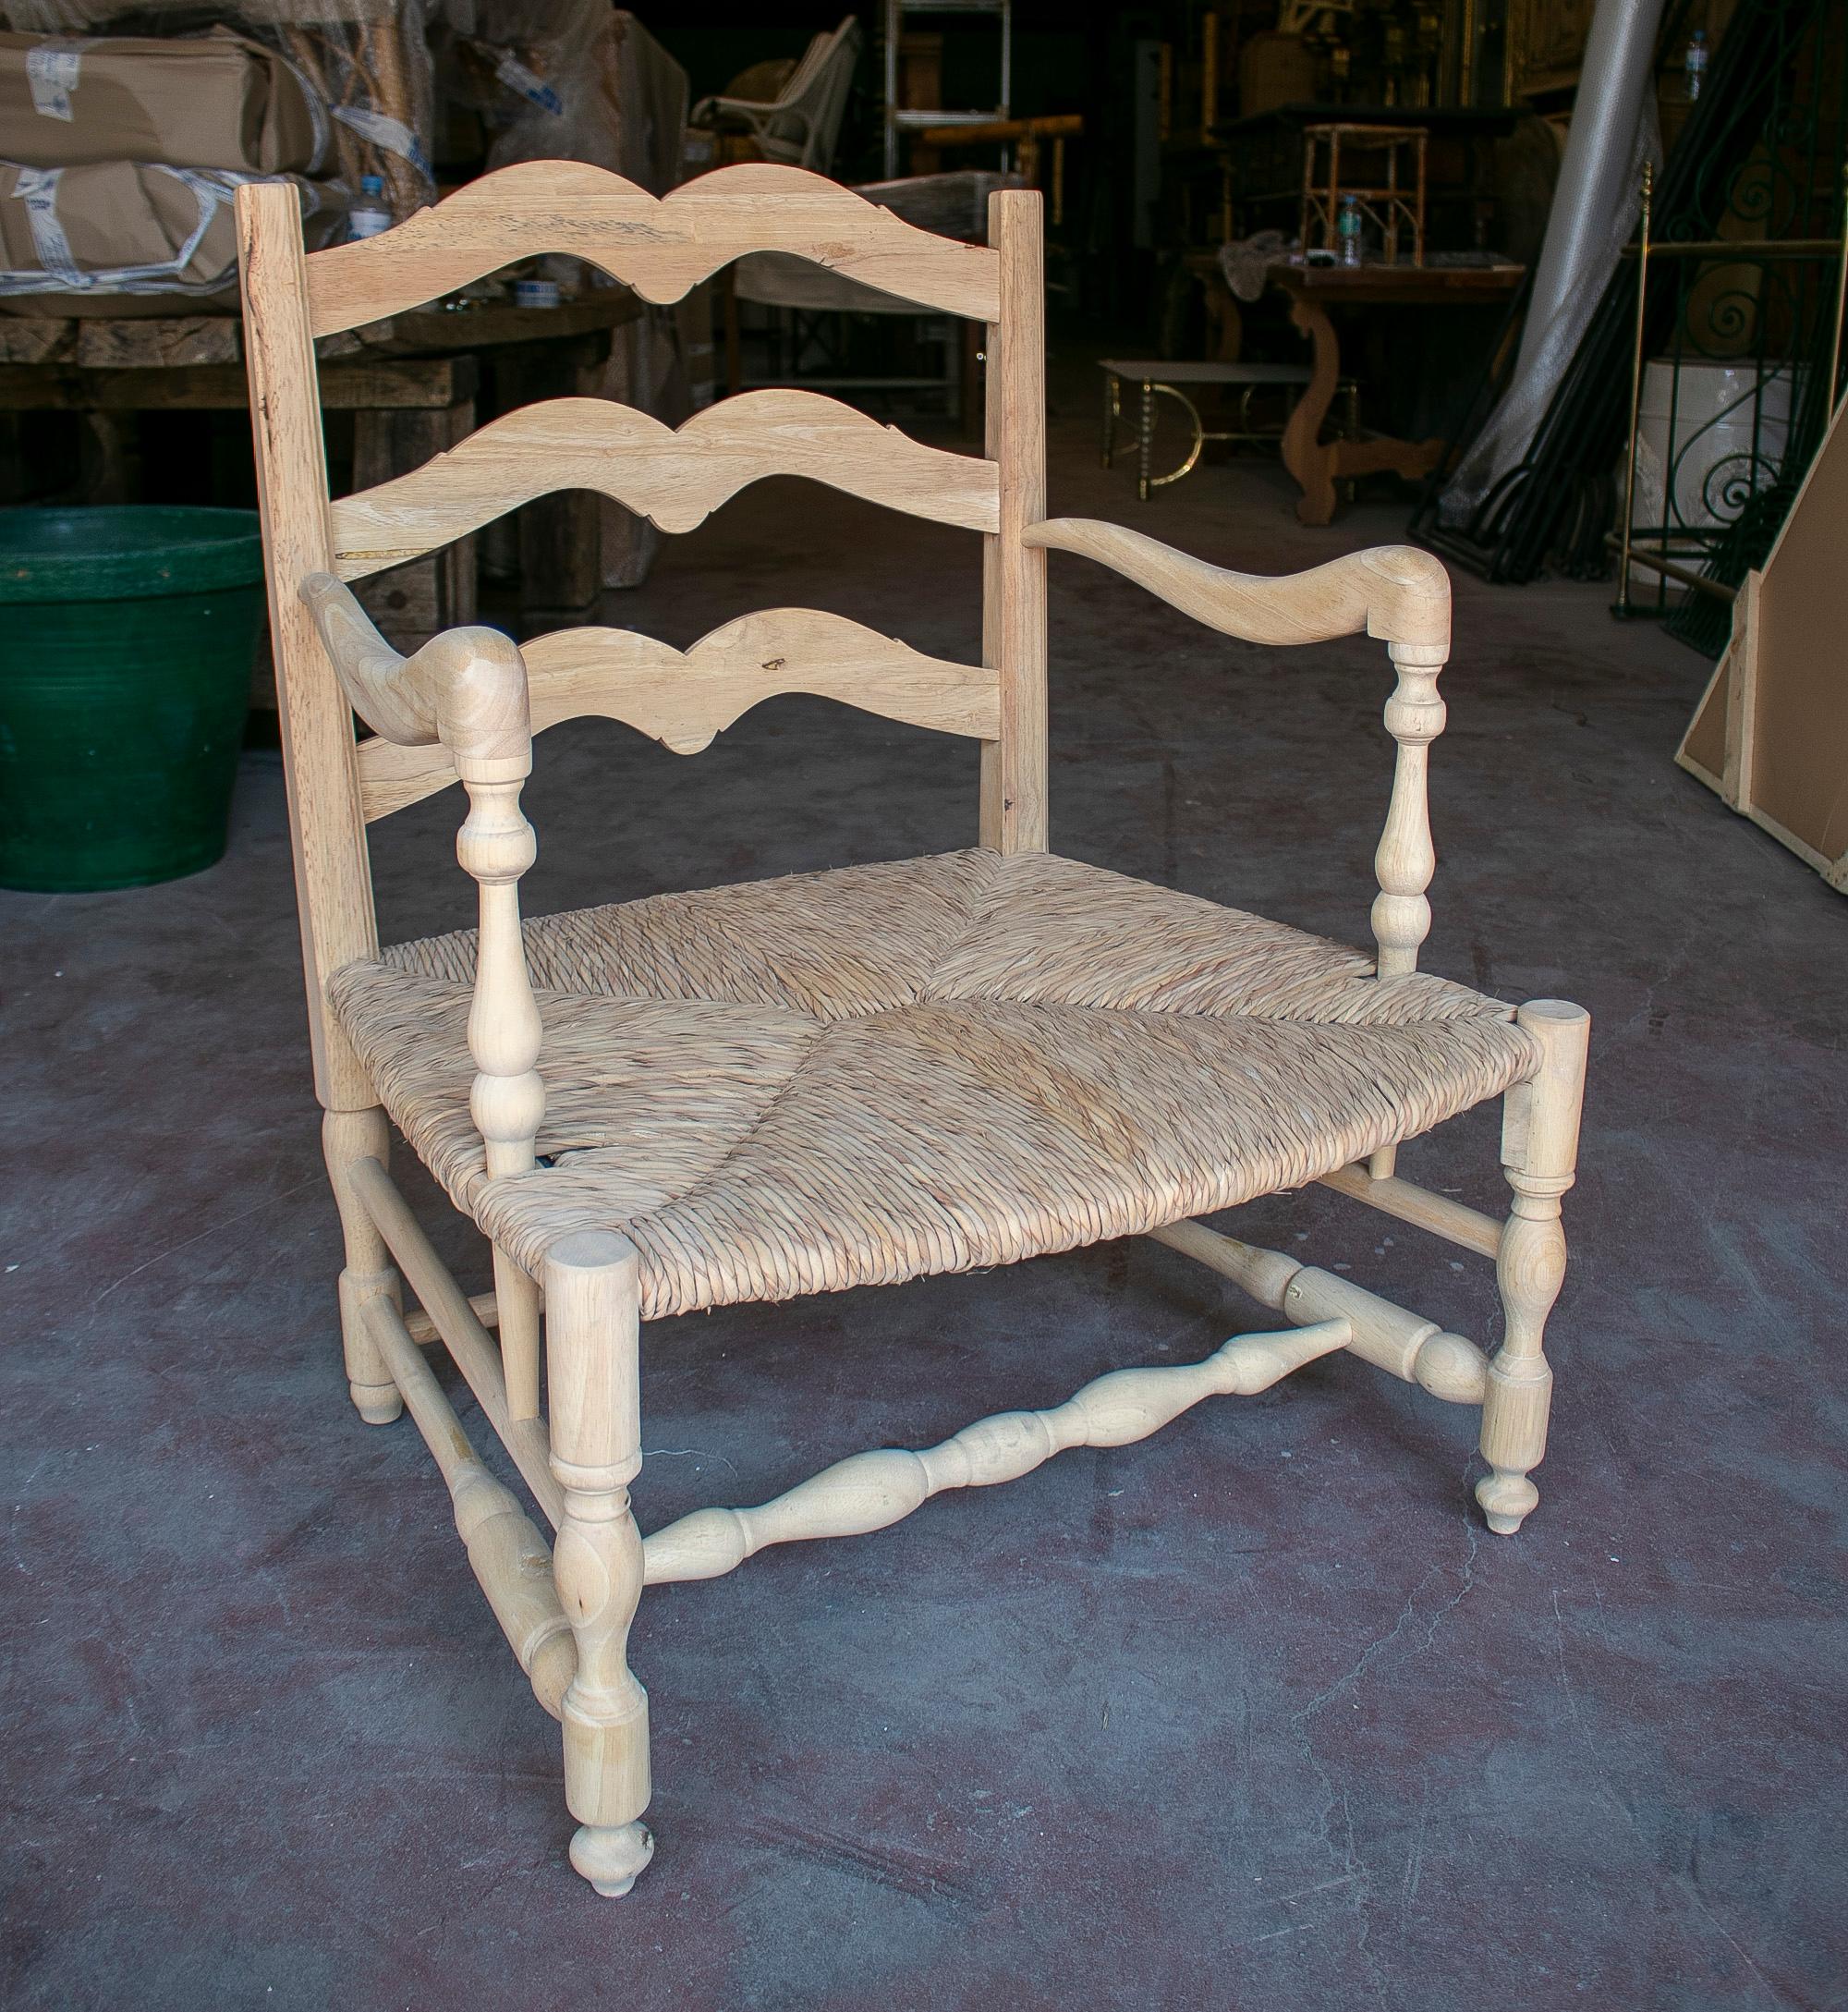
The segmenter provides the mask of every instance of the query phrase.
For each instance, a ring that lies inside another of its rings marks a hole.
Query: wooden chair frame
[[[1550,1396],[1542,1333],[1564,1272],[1560,1198],[1573,1181],[1588,1020],[1576,1006],[1539,1000],[1518,1009],[1536,1062],[1506,1095],[1502,1152],[1514,1208],[1502,1222],[1399,1178],[1390,1146],[1326,1177],[1341,1193],[1495,1262],[1506,1326],[1493,1355],[1347,1280],[1182,1220],[1152,1232],[1280,1312],[1281,1331],[1235,1337],[1197,1365],[1114,1372],[1052,1410],[987,1418],[930,1450],[860,1453],[757,1508],[708,1507],[643,1539],[629,1506],[639,1462],[638,1254],[621,1234],[580,1231],[553,1244],[537,1277],[495,1246],[493,1293],[470,1300],[442,1264],[387,1173],[390,1127],[376,1085],[327,1003],[333,974],[378,952],[365,825],[457,778],[468,798],[457,856],[480,887],[479,957],[468,1024],[473,1113],[491,1177],[532,1168],[544,1101],[541,1023],[528,974],[517,887],[536,845],[518,803],[536,731],[572,713],[606,713],[688,752],[763,697],[805,689],[980,743],[980,845],[1004,855],[1046,850],[1046,552],[1060,549],[1105,564],[1222,634],[1285,645],[1366,632],[1385,641],[1398,677],[1384,717],[1398,750],[1372,912],[1380,981],[1412,972],[1429,921],[1426,757],[1445,719],[1436,685],[1449,645],[1448,579],[1433,557],[1405,547],[1358,553],[1279,580],[1223,572],[1128,530],[1045,515],[1040,198],[1027,190],[995,194],[987,248],[934,238],[796,167],[746,165],[706,176],[660,201],[599,169],[556,162],[502,169],[382,237],[304,257],[296,195],[286,184],[253,184],[237,194],[249,360],[317,1097],[346,1253],[338,1295],[351,1399],[369,1423],[410,1411],[447,1482],[470,1564],[542,1706],[562,1721],[572,1862],[602,1894],[625,1893],[650,1855],[646,1700],[626,1662],[627,1633],[644,1587],[723,1574],[768,1544],[877,1530],[914,1512],[931,1494],[1019,1477],[1064,1448],[1135,1442],[1210,1395],[1259,1391],[1308,1360],[1342,1349],[1451,1402],[1479,1407],[1486,1473],[1476,1492],[1492,1530],[1512,1533],[1535,1504]],[[500,419],[419,471],[330,502],[312,344],[541,250],[573,251],[659,302],[756,250],[787,250],[988,329],[988,454],[979,460],[922,446],[813,394],[772,390],[723,401],[674,433],[640,414],[583,399],[532,407]],[[581,483],[685,530],[746,482],[780,471],[810,474],[864,497],[974,529],[984,537],[983,665],[949,665],[836,617],[784,609],[728,625],[684,653],[624,631],[574,628],[525,645],[481,628],[445,632],[406,660],[382,640],[345,583],[432,549],[539,493]],[[556,1535],[555,1548],[475,1454],[420,1350],[440,1336]],[[355,711],[376,736],[355,746]]]

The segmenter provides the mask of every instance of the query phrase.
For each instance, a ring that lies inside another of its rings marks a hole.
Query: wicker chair
[[[1559,1199],[1573,1179],[1587,1018],[1560,1001],[1513,1008],[1415,969],[1433,865],[1424,785],[1449,627],[1447,578],[1423,552],[1381,548],[1278,580],[1223,572],[1110,525],[1045,517],[1040,197],[998,191],[986,248],[934,237],[796,167],[736,165],[657,199],[598,168],[557,163],[508,166],[378,238],[305,256],[294,190],[261,183],[237,193],[249,363],[317,1087],[346,1252],[338,1298],[352,1401],[372,1424],[409,1408],[446,1479],[471,1564],[541,1703],[562,1721],[572,1862],[602,1893],[626,1892],[650,1854],[645,1697],[626,1659],[642,1587],[724,1574],[764,1545],[882,1528],[940,1492],[1020,1477],[1062,1449],[1135,1442],[1209,1396],[1253,1392],[1338,1349],[1482,1414],[1479,1500],[1492,1530],[1513,1532],[1534,1505],[1550,1393],[1541,1334],[1564,1271]],[[1281,645],[1367,632],[1386,642],[1397,677],[1384,716],[1398,750],[1372,912],[1376,957],[1047,851],[1044,567],[1049,548],[1100,560],[1225,634]],[[1281,1316],[1276,1332],[1235,1337],[1195,1365],[1114,1372],[1052,1409],[984,1419],[930,1450],[863,1452],[760,1506],[705,1508],[642,1539],[628,1497],[639,1468],[638,1321],[997,1263],[1147,1233],[1225,1274]],[[662,302],[753,250],[797,254],[928,308],[988,323],[988,455],[979,459],[923,445],[813,393],[765,390],[721,402],[675,431],[622,406],[567,398],[506,414],[419,469],[329,505],[313,341],[396,312],[536,250],[570,250]],[[780,608],[725,625],[683,652],[624,629],[573,628],[518,646],[484,628],[446,632],[405,660],[377,634],[345,583],[432,550],[541,493],[587,485],[682,531],[754,478],[796,473],[985,538],[984,665],[939,661],[834,616]],[[608,714],[690,754],[752,705],[783,691],[809,691],[980,744],[979,846],[963,852],[520,921],[517,886],[536,843],[518,804],[536,731],[574,714]],[[1214,1233],[1192,1217],[1316,1180],[1496,1262],[1506,1326],[1494,1356],[1344,1278]],[[468,799],[458,858],[480,885],[480,930],[380,950],[369,883],[366,824],[459,779]],[[1504,1099],[1505,1224],[1394,1176],[1396,1143],[1490,1097]],[[495,1291],[471,1300],[441,1264],[386,1171],[393,1124],[491,1243]],[[555,1550],[472,1450],[419,1347],[440,1337],[557,1535]]]

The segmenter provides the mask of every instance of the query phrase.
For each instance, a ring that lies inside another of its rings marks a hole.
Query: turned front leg
[[[553,1471],[565,1496],[553,1559],[556,1588],[578,1648],[578,1671],[563,1700],[565,1802],[580,1825],[570,1847],[572,1865],[602,1895],[626,1895],[653,1853],[653,1838],[638,1820],[650,1799],[646,1694],[626,1665],[627,1638],[643,1583],[643,1544],[630,1508],[628,1484],[639,1470],[638,1291],[636,1250],[626,1239],[611,1233],[585,1232],[565,1238],[548,1253],[544,1273]]]
[[[376,1106],[359,1111],[326,1111],[322,1125],[323,1152],[342,1223],[346,1261],[338,1284],[345,1364],[352,1401],[366,1423],[383,1424],[396,1420],[403,1410],[401,1395],[362,1317],[367,1301],[382,1295],[401,1307],[399,1276],[371,1216],[349,1184],[346,1171],[359,1158],[373,1158],[383,1165],[388,1161],[390,1131],[385,1111]]]
[[[1502,1159],[1514,1201],[1498,1249],[1497,1276],[1504,1311],[1504,1341],[1489,1367],[1479,1450],[1491,1468],[1475,1492],[1491,1530],[1512,1535],[1538,1501],[1538,1491],[1528,1476],[1545,1454],[1552,1377],[1543,1351],[1545,1323],[1563,1282],[1567,1249],[1561,1223],[1561,1198],[1574,1182],[1589,1022],[1585,1009],[1562,1001],[1542,999],[1519,1007],[1517,1022],[1539,1043],[1544,1055],[1538,1075],[1510,1091],[1505,1102]]]

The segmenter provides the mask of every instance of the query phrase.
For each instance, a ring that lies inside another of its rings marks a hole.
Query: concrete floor
[[[1844,1386],[1841,1209],[1848,905],[1670,763],[1707,666],[1649,627],[1614,626],[1596,587],[1491,590],[1461,579],[1449,733],[1435,751],[1436,925],[1426,962],[1510,999],[1563,992],[1596,1021],[1582,1178],[1566,1209],[1575,1263],[1553,1327],[1558,1395],[1541,1507],[1516,1541],[1489,1537],[1469,1501],[1471,1417],[1340,1359],[1261,1397],[1209,1405],[1143,1446],[1068,1456],[1013,1488],[942,1499],[887,1535],[771,1553],[726,1580],[649,1596],[632,1652],[654,1701],[657,1860],[628,1902],[602,1903],[567,1870],[557,1746],[480,1601],[414,1429],[366,1430],[345,1403],[331,1291],[339,1254],[309,1092],[279,767],[250,758],[225,863],[184,884],[98,897],[0,897],[6,954],[4,1435],[7,1530],[0,2002],[15,2007],[330,2008],[586,2005],[711,2012],[986,2007],[1674,2008],[1848,2006],[1848,1856],[1842,1850]],[[1360,941],[1390,769],[1378,644],[1265,653],[1198,631],[1111,575],[1053,558],[1053,840],[1069,853]],[[989,1409],[1057,1402],[1103,1367],[1204,1354],[1255,1314],[1228,1286],[1142,1242],[979,1275],[664,1323],[646,1335],[644,1526],[711,1499],[753,1501],[865,1445],[929,1443]],[[808,701],[782,701],[687,762],[604,722],[552,732],[528,799],[542,842],[531,909],[954,847],[972,837],[974,759],[962,746]],[[682,643],[752,606],[813,601],[953,655],[977,648],[975,542],[789,482],[732,503],[606,616]],[[1083,360],[1059,376],[1052,507],[1119,517],[1218,561],[1279,571],[1400,535],[1404,508],[1368,504],[1322,533],[1299,530],[1274,465],[1211,466],[1140,509],[1129,474],[1096,469]],[[1494,1333],[1489,1267],[1319,1190],[1240,1211],[1241,1233],[1332,1263],[1469,1334]],[[395,937],[468,920],[447,796],[376,833],[383,928]],[[1493,1117],[1479,1113],[1405,1154],[1414,1177],[1498,1207]],[[480,1253],[451,1224],[444,1242],[475,1280]]]

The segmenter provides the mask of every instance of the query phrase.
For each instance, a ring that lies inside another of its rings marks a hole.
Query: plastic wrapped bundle
[[[342,187],[330,201],[350,201],[365,174],[379,176],[393,219],[399,222],[433,200],[434,187],[429,161],[432,95],[423,0],[232,0],[210,9],[219,21],[286,60],[304,89],[325,111],[331,145],[327,167],[314,171]],[[196,0],[0,0],[0,25],[21,34],[78,40],[108,35],[116,22],[131,23],[141,37],[171,18],[178,39],[201,18]],[[0,150],[18,153],[28,150],[8,136]],[[93,52],[49,51],[52,58]],[[128,155],[137,160],[161,160],[159,153]],[[212,164],[170,162],[189,168]]]
[[[0,161],[0,311],[30,315],[131,317],[237,310],[237,274],[233,198],[238,183],[272,177],[251,170],[197,169],[126,161],[107,161],[49,168]],[[346,221],[343,190],[290,176],[300,192],[310,250],[333,240]]]

